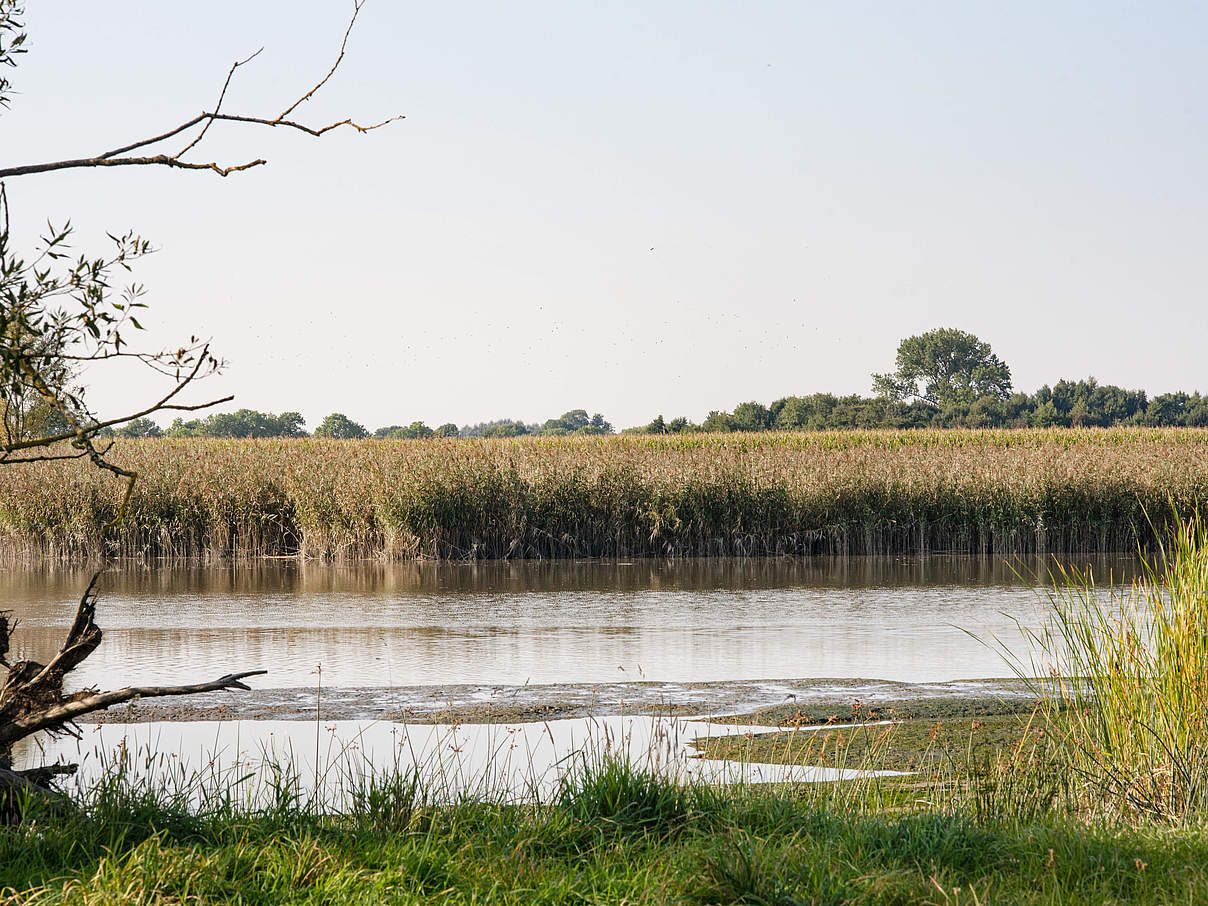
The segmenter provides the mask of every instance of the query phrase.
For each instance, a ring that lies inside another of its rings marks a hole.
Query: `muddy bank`
[[[1016,679],[967,680],[937,683],[906,683],[866,679],[812,679],[698,683],[663,683],[645,682],[503,686],[460,685],[323,689],[317,696],[314,688],[257,689],[252,692],[149,700],[86,716],[82,723],[135,723],[159,721],[304,720],[384,720],[429,723],[522,723],[565,718],[627,714],[660,714],[684,716],[735,715],[739,721],[772,726],[789,722],[821,724],[855,720],[902,719],[945,711],[951,716],[973,716],[1001,711],[1003,702],[1011,702],[1011,709],[1026,709],[1033,698],[1024,683]]]
[[[921,773],[931,779],[946,773],[970,771],[1004,757],[1025,755],[1025,762],[1041,758],[1049,745],[1046,720],[1036,713],[1033,699],[983,696],[908,699],[850,708],[846,714],[837,715],[806,708],[787,716],[783,709],[765,709],[741,717],[757,726],[756,715],[766,721],[781,715],[778,732],[766,732],[766,722],[760,732],[694,740],[692,745],[705,758],[784,765],[826,765]],[[858,723],[862,718],[879,723]]]

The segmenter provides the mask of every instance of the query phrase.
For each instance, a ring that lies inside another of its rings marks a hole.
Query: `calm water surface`
[[[846,779],[862,772],[823,766],[776,765],[703,759],[690,745],[694,740],[755,732],[778,732],[778,728],[689,721],[665,717],[614,717],[548,721],[537,724],[410,725],[383,721],[291,721],[156,723],[84,727],[82,739],[61,738],[43,743],[42,749],[19,745],[19,761],[78,762],[81,771],[65,785],[85,790],[119,764],[145,784],[171,791],[188,791],[189,800],[198,805],[210,794],[222,802],[229,793],[249,804],[272,807],[281,767],[287,765],[293,791],[306,802],[316,795],[328,808],[346,809],[355,790],[371,776],[408,776],[415,771],[429,801],[453,801],[466,796],[506,801],[525,800],[550,801],[565,776],[608,757],[625,759],[638,767],[683,782],[701,780],[711,783],[813,782]],[[802,736],[816,731],[802,728]]]
[[[226,567],[121,567],[104,574],[98,618],[105,632],[104,643],[75,676],[76,685],[191,681],[234,670],[269,669],[262,687],[315,687],[321,669],[323,686],[591,683],[643,680],[693,682],[799,677],[862,677],[919,682],[1008,675],[1002,658],[968,634],[1018,643],[1018,626],[1037,626],[1044,606],[1032,577],[1047,574],[1051,561],[1012,562],[988,558],[930,557],[444,564],[430,563],[344,567],[278,562]],[[0,601],[19,618],[18,655],[45,659],[56,649],[90,574],[83,569],[0,569]],[[1136,566],[1130,558],[1082,560],[1102,582],[1129,577]]]

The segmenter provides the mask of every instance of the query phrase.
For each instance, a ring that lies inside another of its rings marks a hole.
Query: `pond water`
[[[1046,574],[1052,562],[960,557],[925,557],[598,562],[436,563],[341,567],[278,561],[216,568],[118,567],[102,576],[98,621],[106,632],[103,645],[73,677],[78,686],[186,682],[237,670],[266,669],[254,685],[277,688],[388,687],[508,686],[634,682],[689,683],[811,677],[874,678],[913,683],[1009,675],[1005,661],[982,641],[996,637],[1013,646],[1019,639],[1018,624],[1037,626],[1044,606],[1033,577]],[[90,575],[81,569],[0,569],[0,601],[19,618],[15,655],[45,659],[56,649]],[[1097,578],[1129,578],[1136,565],[1130,558],[1091,561]]]
[[[139,777],[203,778],[212,762],[211,782],[219,787],[251,765],[261,779],[284,757],[303,785],[331,774],[346,783],[323,796],[338,805],[366,769],[423,767],[426,787],[450,795],[492,789],[509,797],[548,796],[582,751],[658,759],[676,776],[722,782],[838,779],[825,769],[740,765],[694,758],[687,745],[696,735],[757,731],[634,713],[636,705],[690,704],[698,713],[731,714],[769,704],[842,694],[865,700],[898,695],[984,693],[980,678],[1009,676],[1011,668],[989,643],[996,639],[1022,655],[1020,628],[1038,626],[1046,600],[1037,589],[1052,564],[962,557],[932,557],[368,565],[341,567],[278,561],[222,567],[114,567],[101,578],[98,614],[105,642],[70,680],[75,687],[191,682],[238,670],[267,669],[251,693],[193,698],[194,702],[230,701],[233,708],[198,722],[187,709],[164,723],[154,708],[133,723],[83,727],[83,739],[25,740],[14,753],[19,763],[80,758],[83,784],[115,758],[131,758]],[[80,569],[0,569],[0,601],[20,619],[13,655],[44,660],[56,650],[91,573]],[[454,725],[399,722],[398,716],[478,704],[489,708],[485,716]],[[1130,579],[1137,565],[1130,557],[1075,564],[1092,568],[1101,585]],[[534,718],[544,702],[557,699],[569,720]]]
[[[102,775],[113,777],[116,765],[131,782],[184,796],[194,806],[230,795],[249,804],[271,804],[283,784],[304,801],[318,801],[329,809],[345,809],[372,779],[416,779],[426,801],[445,802],[468,796],[499,801],[550,801],[563,781],[613,758],[679,782],[736,783],[797,783],[841,780],[864,774],[893,775],[892,771],[862,771],[847,767],[761,764],[704,759],[690,746],[695,739],[760,732],[813,734],[815,729],[788,730],[652,716],[610,717],[545,721],[539,724],[416,725],[385,721],[328,721],[184,722],[86,726],[80,739],[62,738],[44,742],[40,750],[22,745],[22,760],[69,761],[81,765],[78,774],[66,783],[85,791]]]

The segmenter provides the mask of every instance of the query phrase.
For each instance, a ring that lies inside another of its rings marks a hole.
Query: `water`
[[[698,734],[735,731],[676,719],[633,716],[634,705],[695,701],[697,709],[724,714],[841,691],[864,701],[904,694],[896,684],[912,684],[912,692],[967,693],[986,688],[973,679],[1009,675],[1009,665],[986,642],[996,638],[1021,654],[1019,626],[1037,627],[1045,609],[1034,579],[1049,569],[1045,561],[1009,564],[987,558],[931,557],[380,565],[340,567],[282,562],[223,567],[118,567],[104,574],[97,620],[106,632],[103,644],[71,678],[69,688],[197,681],[237,670],[268,669],[254,693],[193,698],[203,706],[222,699],[234,705],[224,722],[158,722],[85,728],[84,740],[51,740],[41,752],[29,739],[16,752],[19,763],[85,756],[82,775],[86,782],[113,752],[157,751],[196,765],[270,763],[287,752],[302,775],[315,773],[314,740],[371,766],[422,764],[442,784],[455,777],[457,791],[490,782],[512,796],[550,791],[574,751],[605,748],[620,739],[631,756],[657,742],[677,776],[749,781],[835,779],[821,770],[728,765],[687,757],[686,742]],[[0,599],[20,619],[13,655],[45,660],[61,642],[90,574],[82,569],[0,569]],[[488,722],[436,727],[362,718],[485,703],[514,709],[490,713]],[[578,706],[576,719],[533,722],[514,708],[535,709],[552,699]],[[1130,578],[1137,564],[1124,558],[1091,563],[1097,577]],[[314,715],[321,678],[324,720],[279,720]]]
[[[325,687],[443,687],[459,685],[592,684],[640,681],[687,683],[811,677],[866,677],[914,683],[1007,675],[1003,659],[975,637],[1018,640],[1017,624],[1038,625],[1043,604],[1027,578],[1048,568],[1044,561],[1008,564],[991,558],[933,557],[451,564],[428,563],[340,568],[283,561],[223,568],[118,568],[103,577],[98,619],[106,634],[103,645],[72,678],[76,686],[183,682],[237,670],[267,669],[258,686],[314,689],[320,679]],[[17,655],[45,659],[56,649],[90,575],[82,570],[0,569],[0,599],[21,621],[14,641]],[[1129,576],[1132,560],[1097,560],[1096,575]]]
[[[315,794],[327,808],[343,809],[368,778],[417,776],[427,801],[453,801],[466,796],[502,801],[550,801],[564,779],[609,757],[624,760],[638,768],[682,782],[733,783],[794,783],[842,780],[863,774],[892,775],[896,772],[818,766],[742,763],[701,758],[690,745],[697,739],[758,732],[810,734],[810,728],[795,731],[649,716],[615,717],[557,720],[534,724],[407,725],[393,722],[341,721],[178,722],[88,726],[79,740],[63,738],[45,743],[39,755],[47,760],[79,763],[79,773],[67,783],[84,790],[120,763],[138,783],[186,796],[195,807],[211,796],[221,801],[228,792],[250,804],[270,804],[284,765],[291,787],[307,801]]]

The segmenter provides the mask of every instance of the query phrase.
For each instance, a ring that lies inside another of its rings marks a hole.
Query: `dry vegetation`
[[[1145,513],[1162,520],[1208,496],[1208,432],[1194,429],[1105,429],[1097,430],[898,431],[400,441],[248,440],[122,440],[112,456],[140,474],[125,521],[104,533],[112,552],[122,556],[214,557],[284,555],[339,559],[762,555],[766,554],[960,552],[1014,553],[1131,551],[1154,535]],[[114,482],[82,462],[11,467],[0,473],[0,549],[11,557],[81,558],[100,554],[98,529],[114,519],[122,494]]]

